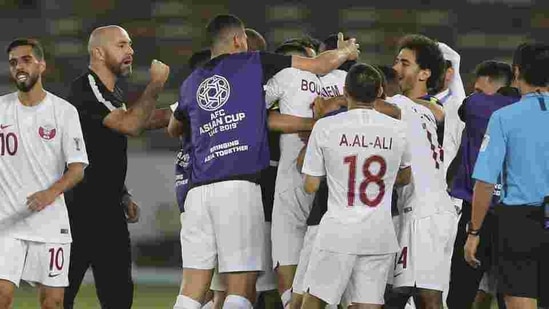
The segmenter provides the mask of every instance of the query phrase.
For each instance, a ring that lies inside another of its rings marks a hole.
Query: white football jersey
[[[320,177],[326,175],[329,190],[328,201],[328,209],[319,226],[318,245],[327,250],[352,254],[384,254],[398,251],[398,244],[391,216],[391,194],[399,168],[410,167],[410,157],[407,144],[406,127],[404,123],[373,110],[363,109],[354,109],[318,121],[312,131],[304,161],[303,174]]]
[[[414,102],[408,98],[402,95],[396,95],[386,100],[396,105],[401,109],[401,118],[407,125],[409,138],[412,142],[410,151],[412,156],[412,170],[413,180],[411,184],[397,190],[399,194],[399,198],[398,203],[400,212],[406,212],[413,211],[412,216],[418,218],[429,216],[435,213],[447,210],[454,211],[451,201],[446,189],[445,172],[443,160],[444,153],[437,139],[437,127],[435,118],[432,112],[427,108]]]
[[[300,70],[293,68],[286,68],[275,75],[268,81],[264,88],[266,92],[265,97],[268,106],[278,100],[280,113],[300,117],[309,118],[313,117],[311,105],[317,96],[320,96],[321,89],[321,85],[317,76],[309,72]],[[296,166],[297,157],[304,144],[299,138],[297,134],[282,134],[280,138],[280,158],[279,162],[275,188],[276,192],[282,192],[289,188],[300,186],[303,181],[303,177],[299,172]]]
[[[70,243],[71,239],[70,229],[67,211],[63,195],[59,196],[53,203],[39,212],[31,212],[26,205],[27,197],[34,193],[47,189],[63,176],[67,164],[78,162],[88,164],[88,160],[78,114],[76,108],[66,101],[48,92],[40,104],[30,107],[21,104],[16,93],[5,95],[0,98],[0,233],[7,233],[16,238],[39,242]]]
[[[325,75],[319,77],[322,87],[320,95],[325,98],[336,97],[344,95],[343,89],[345,84],[345,80],[347,73],[345,70],[336,69]]]

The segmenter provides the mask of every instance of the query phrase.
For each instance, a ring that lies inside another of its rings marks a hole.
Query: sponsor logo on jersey
[[[56,135],[56,128],[50,125],[43,125],[45,126],[40,126],[38,132],[41,138],[45,140],[49,140],[53,139]]]
[[[196,99],[199,105],[199,107],[206,111],[214,111],[220,108],[227,102],[230,95],[230,85],[227,79],[222,76],[218,75],[214,75],[204,80],[201,84],[200,84],[196,93]]]

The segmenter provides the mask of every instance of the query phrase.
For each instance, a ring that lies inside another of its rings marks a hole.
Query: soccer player
[[[495,228],[493,213],[489,212],[486,217],[487,221],[481,236],[485,239],[480,250],[483,267],[478,269],[471,268],[463,258],[464,254],[463,249],[467,236],[466,224],[471,220],[471,206],[474,181],[472,177],[473,170],[488,122],[493,112],[521,99],[517,97],[500,95],[497,91],[508,87],[512,79],[512,70],[509,64],[493,61],[484,61],[476,67],[475,93],[468,97],[460,107],[459,112],[461,120],[465,122],[465,127],[458,156],[451,165],[456,174],[452,182],[450,195],[463,201],[454,248],[452,259],[449,295],[446,303],[450,309],[459,308],[467,308],[472,305],[482,276],[489,274],[492,244],[491,239]],[[481,300],[489,296],[481,294]],[[493,203],[498,203],[496,198]]]
[[[547,105],[549,101],[549,44],[524,43],[518,47],[513,56],[514,82],[522,96],[518,102],[504,107],[496,111],[491,115],[485,135],[481,144],[472,178],[476,180],[473,193],[471,221],[468,226],[468,235],[465,247],[465,258],[471,267],[480,267],[481,263],[476,257],[480,239],[479,232],[483,228],[486,213],[489,209],[496,183],[501,177],[502,187],[500,202],[495,208],[496,220],[496,264],[498,268],[498,291],[504,294],[507,308],[535,309],[549,304],[549,297],[547,293],[549,273],[547,265],[549,254],[549,165],[546,160],[549,149],[549,137],[546,133],[549,128],[549,114]]]
[[[10,76],[19,91],[0,97],[0,193],[0,308],[11,308],[15,290],[21,279],[37,285],[42,308],[62,308],[64,289],[68,284],[68,275],[71,245],[71,230],[64,198],[64,193],[83,179],[88,160],[77,110],[66,101],[43,89],[42,76],[46,68],[43,49],[40,43],[34,39],[23,38],[12,41],[7,48]]]
[[[98,298],[102,307],[115,308],[130,308],[133,300],[133,285],[131,275],[131,263],[130,240],[125,213],[121,205],[127,166],[127,136],[138,136],[145,128],[151,128],[156,119],[153,112],[157,102],[156,98],[163,88],[169,74],[169,67],[156,60],[152,62],[150,70],[151,79],[140,98],[127,109],[124,103],[124,93],[117,85],[117,80],[130,74],[132,69],[133,51],[129,35],[123,28],[116,26],[106,26],[95,29],[90,36],[88,46],[90,57],[89,70],[72,82],[68,101],[78,109],[89,157],[90,165],[83,181],[67,194],[67,202],[74,240],[69,275],[70,284],[66,291],[64,307],[69,309],[74,307],[74,300],[87,269],[92,266]],[[165,115],[169,110],[159,113]],[[165,126],[165,120],[161,124]]]
[[[319,120],[314,127],[308,144],[302,172],[306,174],[305,191],[312,193],[318,190],[322,177],[326,176],[328,185],[328,210],[321,220],[308,267],[305,275],[304,286],[306,293],[303,300],[303,308],[321,308],[326,303],[334,305],[339,303],[343,295],[346,303],[371,308],[381,308],[388,272],[393,263],[394,253],[398,251],[398,244],[391,217],[391,195],[385,192],[391,192],[398,175],[404,185],[410,178],[408,143],[405,124],[374,110],[374,102],[383,94],[381,73],[369,64],[355,64],[346,76],[344,95],[348,101],[349,111]]]
[[[218,15],[210,21],[207,27],[212,55],[211,61],[193,72],[181,85],[179,105],[174,115],[180,127],[171,127],[172,134],[177,132],[185,122],[189,121],[193,148],[191,177],[193,184],[185,201],[186,220],[181,232],[183,257],[183,288],[173,308],[199,308],[209,287],[214,267],[217,265],[220,273],[226,273],[227,295],[224,306],[235,308],[249,308],[255,297],[255,284],[258,272],[265,270],[264,259],[264,213],[261,204],[261,191],[258,184],[260,173],[269,164],[266,111],[263,89],[265,82],[282,69],[292,67],[322,74],[330,71],[348,59],[355,59],[358,55],[358,46],[353,39],[344,42],[341,35],[340,49],[324,53],[314,59],[257,52],[249,52],[243,22],[233,15]]]
[[[387,97],[391,97],[397,94],[400,94],[399,81],[397,77],[396,72],[390,65],[382,65],[375,67],[378,69],[383,73],[386,81],[387,87],[383,89]]]
[[[291,288],[307,228],[306,220],[311,208],[314,195],[306,194],[303,190],[303,178],[295,166],[295,161],[301,149],[304,145],[297,134],[281,134],[280,139],[280,158],[277,171],[272,218],[272,260],[278,276],[278,289],[284,307],[288,306],[291,298]],[[268,106],[277,101],[281,114],[307,118],[313,117],[310,105],[320,93],[322,88],[319,78],[313,73],[293,68],[286,68],[274,75],[265,85],[266,93],[265,98]],[[305,47],[296,43],[285,43],[276,48],[275,53],[283,55],[293,55],[307,57],[307,51]]]
[[[419,290],[419,307],[424,308],[442,308],[442,293],[449,279],[451,257],[457,222],[457,213],[447,192],[441,147],[437,139],[437,122],[433,113],[430,109],[409,99],[425,97],[429,89],[436,89],[442,73],[444,62],[441,52],[436,43],[429,38],[419,35],[405,36],[400,44],[394,67],[398,75],[402,92],[406,96],[398,95],[393,97],[388,101],[395,104],[401,109],[402,120],[407,123],[409,138],[414,141],[411,146],[413,180],[409,185],[398,189],[398,200],[400,216],[400,228],[399,239],[401,250],[397,255],[394,274],[394,286],[407,295],[410,289],[401,289],[405,287]],[[388,306],[402,307],[402,304],[394,304],[392,300]],[[434,108],[441,108],[434,104],[430,104]],[[407,300],[406,296],[400,300]]]

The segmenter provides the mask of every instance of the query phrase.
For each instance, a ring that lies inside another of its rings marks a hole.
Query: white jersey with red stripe
[[[444,211],[451,211],[455,212],[452,202],[446,190],[445,172],[443,163],[444,157],[443,151],[437,140],[437,127],[435,118],[432,112],[427,108],[402,95],[396,95],[386,100],[401,108],[401,120],[406,123],[408,136],[410,137],[412,175],[413,179],[410,184],[398,189],[399,196],[398,203],[400,212],[406,212],[413,211],[412,217],[420,218]]]

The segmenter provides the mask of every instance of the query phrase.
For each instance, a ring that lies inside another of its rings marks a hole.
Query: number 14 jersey
[[[68,216],[63,195],[59,196],[54,202],[39,212],[31,212],[26,205],[27,197],[32,194],[47,189],[62,177],[67,164],[78,162],[88,165],[88,160],[77,110],[66,101],[48,92],[42,102],[34,106],[25,106],[20,103],[16,92],[0,97],[0,233],[19,239],[41,242],[70,243],[71,237]]]
[[[354,109],[318,121],[311,134],[304,162],[303,173],[318,177],[326,175],[329,190],[328,199],[328,209],[319,226],[317,245],[326,250],[349,254],[384,254],[397,252],[399,248],[391,217],[391,193],[399,169],[409,167],[410,163],[405,124],[373,110],[363,109]]]

